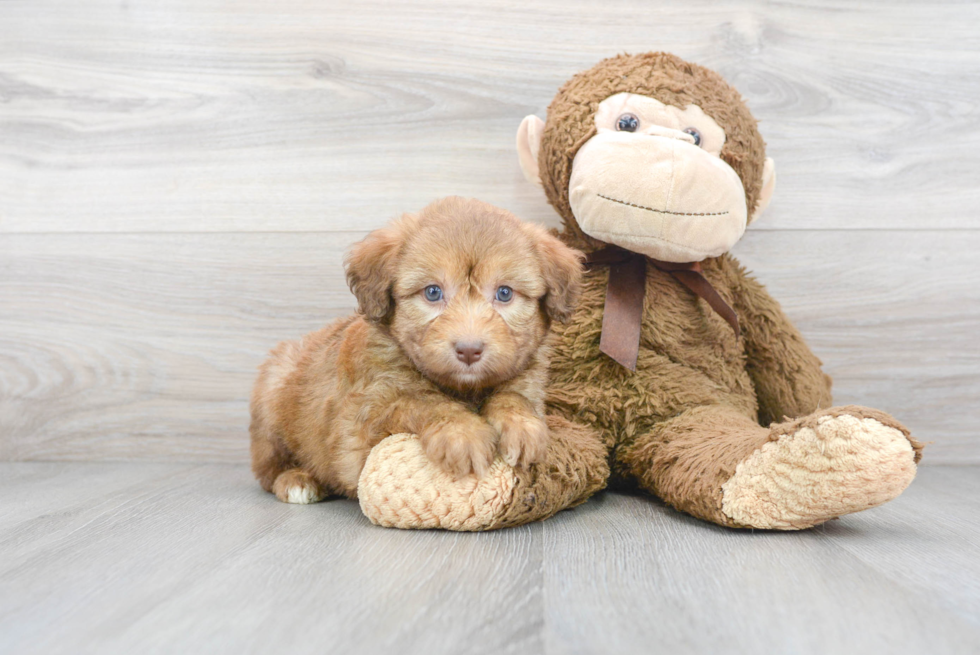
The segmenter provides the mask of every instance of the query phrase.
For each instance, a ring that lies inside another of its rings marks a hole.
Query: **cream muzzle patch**
[[[744,188],[736,172],[718,156],[724,143],[724,131],[696,106],[681,109],[664,105],[653,99],[629,94],[617,94],[600,103],[596,116],[597,134],[581,147],[574,158],[569,188],[569,201],[576,220],[585,233],[597,239],[667,262],[690,262],[720,255],[729,250],[745,232],[747,217]],[[616,122],[626,113],[636,119],[635,131],[617,131]],[[690,132],[696,130],[700,144],[696,145]]]

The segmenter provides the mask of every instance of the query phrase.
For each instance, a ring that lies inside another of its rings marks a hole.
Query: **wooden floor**
[[[977,653],[980,645],[980,468],[926,467],[903,497],[890,504],[802,533],[735,532],[698,522],[646,498],[605,493],[546,522],[492,533],[405,532],[372,527],[353,501],[335,500],[312,506],[285,506],[260,490],[243,465],[151,463],[3,463],[0,474],[0,653],[53,653],[455,653]]]

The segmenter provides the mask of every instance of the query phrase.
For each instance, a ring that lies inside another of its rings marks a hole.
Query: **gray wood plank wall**
[[[556,88],[573,73],[619,51],[668,50],[718,70],[739,88],[758,117],[779,177],[775,200],[735,252],[780,299],[835,377],[837,401],[872,405],[894,412],[930,445],[925,463],[980,463],[980,260],[980,3],[833,2],[551,1],[472,0],[405,2],[67,2],[0,1],[0,460],[146,459],[219,462],[247,460],[247,399],[255,368],[276,340],[298,336],[354,308],[340,268],[346,246],[396,215],[447,194],[473,195],[550,226],[558,224],[542,193],[521,177],[512,143],[522,116],[543,113]]]

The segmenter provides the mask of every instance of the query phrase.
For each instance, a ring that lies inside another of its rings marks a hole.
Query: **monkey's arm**
[[[763,426],[786,417],[796,418],[831,405],[831,378],[821,370],[821,362],[808,347],[800,333],[785,315],[779,304],[756,280],[752,278],[731,258],[725,257],[728,270],[734,278],[734,304],[738,315],[747,357],[747,370],[755,386],[759,403],[759,421]]]

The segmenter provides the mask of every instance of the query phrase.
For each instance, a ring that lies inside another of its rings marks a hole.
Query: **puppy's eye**
[[[693,127],[688,127],[682,131],[691,135],[694,139],[694,146],[700,146],[702,141],[702,137],[700,131]]]
[[[496,300],[500,302],[506,303],[510,301],[513,297],[513,291],[510,287],[506,286],[502,286],[497,289],[496,294]]]
[[[431,302],[437,302],[442,299],[443,295],[442,289],[436,285],[428,285],[424,290],[424,295],[426,299]]]
[[[635,132],[639,124],[639,119],[634,115],[626,112],[617,119],[616,127],[617,131]]]

